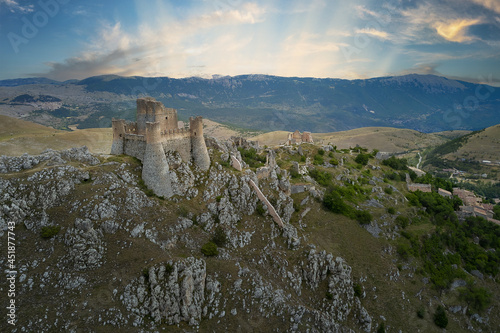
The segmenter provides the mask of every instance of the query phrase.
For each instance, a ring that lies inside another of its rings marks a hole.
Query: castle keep
[[[137,122],[127,122],[122,119],[112,119],[113,139],[111,154],[118,155],[124,154],[138,158],[143,163],[142,178],[147,187],[154,191],[157,196],[171,197],[173,193],[169,176],[169,167],[166,157],[167,152],[178,152],[184,162],[192,161],[203,170],[208,170],[210,166],[210,160],[203,135],[203,125],[201,116],[189,119],[189,129],[179,128],[177,110],[164,107],[164,105],[153,98],[137,98]]]

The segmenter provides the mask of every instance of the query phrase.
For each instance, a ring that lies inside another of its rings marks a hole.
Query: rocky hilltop
[[[383,179],[388,168],[373,158],[367,166],[356,167],[353,151],[336,151],[333,146],[317,147],[308,145],[265,150],[241,139],[224,141],[207,138],[211,164],[207,172],[190,162],[184,162],[176,152],[167,154],[170,181],[175,195],[168,199],[155,196],[141,181],[141,162],[129,156],[94,155],[85,147],[61,151],[48,150],[37,156],[0,157],[0,237],[5,245],[9,236],[15,236],[15,263],[8,260],[6,251],[0,252],[0,265],[15,265],[15,326],[3,322],[2,327],[14,332],[99,331],[157,332],[162,330],[183,331],[210,331],[373,332],[381,328],[390,331],[439,331],[431,319],[436,306],[441,304],[447,309],[451,330],[494,331],[498,324],[498,299],[484,312],[468,312],[465,304],[450,292],[446,298],[430,284],[426,274],[418,271],[418,262],[401,259],[395,248],[402,231],[396,216],[418,216],[418,208],[410,207],[405,197],[404,183],[387,184]],[[353,208],[370,211],[374,218],[362,225],[350,218],[325,210],[322,204],[326,191],[322,181],[313,170],[326,170],[335,184],[363,186],[363,196]],[[283,228],[277,224],[251,185],[256,184],[283,222]],[[311,164],[312,155],[322,151],[332,156],[329,162]],[[12,286],[3,278],[0,285],[3,295]],[[494,278],[485,277],[477,283],[495,286]],[[237,160],[243,168],[241,172],[231,167],[231,159]],[[396,207],[399,212],[387,213],[387,207]],[[415,314],[421,308],[423,320]]]

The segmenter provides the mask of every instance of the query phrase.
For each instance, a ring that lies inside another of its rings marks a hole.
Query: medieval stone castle
[[[127,122],[122,119],[112,119],[113,139],[111,154],[118,155],[124,154],[138,158],[143,163],[142,178],[146,186],[156,194],[167,198],[173,195],[171,183],[169,176],[169,167],[166,157],[167,152],[178,152],[184,162],[192,161],[201,169],[207,171],[210,166],[210,160],[203,135],[203,128],[202,117],[190,118],[188,130],[179,126],[177,110],[164,107],[164,105],[153,98],[137,98],[137,122]]]

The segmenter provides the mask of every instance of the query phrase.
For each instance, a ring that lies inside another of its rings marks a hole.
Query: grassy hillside
[[[110,128],[92,129],[79,130],[71,132],[58,130],[22,120],[0,115],[0,155],[6,155],[17,156],[25,153],[32,154],[38,154],[47,149],[63,150],[73,147],[86,145],[93,153],[107,153],[111,150],[112,132]]]
[[[483,160],[500,161],[500,124],[484,129],[486,130],[475,132],[467,136],[462,145],[457,150],[444,155],[444,158],[453,160],[457,158],[464,158],[470,160],[481,161]]]
[[[319,143],[336,145],[338,149],[353,147],[357,145],[370,149],[376,149],[387,152],[399,152],[423,149],[427,147],[439,145],[444,143],[448,140],[442,135],[421,133],[413,130],[384,127],[368,127],[353,130],[330,133],[321,133],[313,134],[313,138],[316,143]],[[277,131],[256,136],[251,139],[257,141],[262,145],[274,146],[285,142],[289,132],[281,131]]]

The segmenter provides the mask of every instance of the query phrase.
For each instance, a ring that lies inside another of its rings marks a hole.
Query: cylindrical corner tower
[[[153,191],[156,195],[166,197],[166,198],[171,197],[173,193],[169,176],[169,168],[161,140],[161,129],[159,121],[152,123],[148,122],[146,124],[146,148],[143,161],[142,177],[146,186]]]
[[[199,166],[203,170],[208,170],[210,166],[210,160],[207,149],[203,134],[203,123],[202,118],[203,117],[199,116],[195,118],[191,117],[190,119],[190,130],[191,142],[192,156],[195,164]]]

